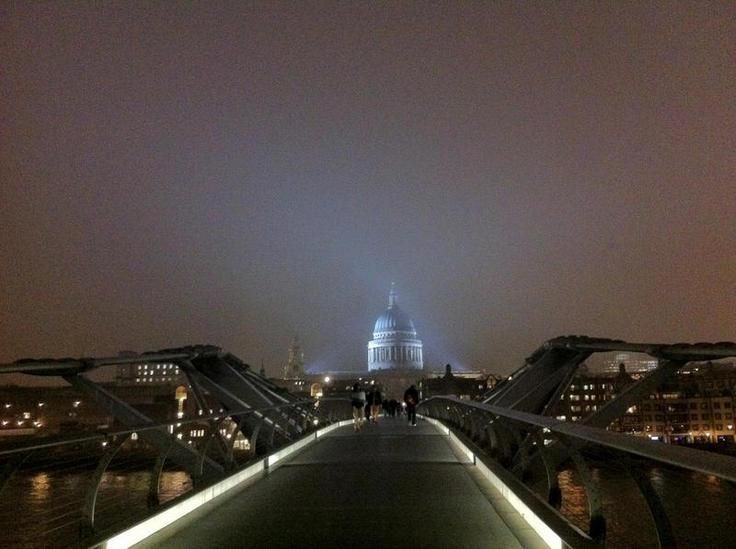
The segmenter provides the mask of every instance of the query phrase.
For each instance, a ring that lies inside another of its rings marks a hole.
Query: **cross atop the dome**
[[[394,282],[391,283],[391,288],[389,296],[389,308],[393,308],[396,303],[397,299],[397,295]]]

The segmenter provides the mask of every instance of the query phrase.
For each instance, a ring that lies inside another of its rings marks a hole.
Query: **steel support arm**
[[[659,365],[657,369],[639,382],[628,387],[616,398],[610,401],[599,410],[585,419],[583,424],[593,427],[605,428],[614,420],[623,416],[628,408],[642,400],[647,395],[655,391],[657,386],[676,373],[685,363],[680,362],[668,361]]]
[[[200,459],[196,451],[172,437],[163,430],[144,429],[140,433],[140,437],[153,446],[160,453],[168,451],[171,459],[196,477],[204,475],[208,476],[222,473],[223,469],[220,465],[208,458],[202,462],[203,466],[201,472],[198,467]],[[129,427],[149,425],[155,422],[102,387],[87,379],[82,376],[74,375],[63,378],[76,389],[90,397],[120,422]],[[169,449],[173,439],[173,446]]]

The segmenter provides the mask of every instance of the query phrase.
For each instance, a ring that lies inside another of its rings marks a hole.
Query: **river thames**
[[[81,473],[68,474],[51,471],[37,471],[32,474],[20,474],[9,483],[0,502],[3,547],[29,549],[44,547],[73,547],[81,519],[81,507],[89,475]],[[682,547],[736,547],[736,533],[731,526],[736,487],[731,483],[709,476],[661,467],[648,469],[648,475],[654,488],[665,503],[678,544]],[[609,547],[634,548],[657,547],[653,525],[645,503],[635,484],[625,470],[592,469],[594,477],[600,482],[603,508],[608,522],[607,543]],[[110,472],[104,474],[97,502],[96,526],[101,530],[113,527],[121,521],[145,512],[151,472],[147,471]],[[587,502],[584,490],[571,469],[559,472],[559,481],[563,494],[562,513],[583,530],[587,530]],[[179,471],[163,472],[160,487],[160,498],[163,503],[190,490],[192,486],[189,475]],[[390,506],[390,493],[384,503]]]

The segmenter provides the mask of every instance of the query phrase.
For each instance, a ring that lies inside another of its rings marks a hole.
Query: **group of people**
[[[401,408],[396,400],[384,400],[383,395],[378,385],[372,385],[367,392],[361,388],[360,383],[355,383],[351,395],[354,431],[360,431],[366,421],[377,423],[380,412],[382,408],[392,417],[401,412]],[[410,425],[416,426],[416,406],[419,400],[419,395],[416,386],[412,385],[404,392],[404,404]]]

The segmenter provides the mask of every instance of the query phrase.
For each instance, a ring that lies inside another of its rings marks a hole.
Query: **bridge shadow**
[[[414,428],[399,418],[382,418],[378,424],[368,424],[357,434],[350,426],[335,430],[223,502],[192,513],[183,526],[166,529],[136,547],[198,547],[221,548],[250,547],[348,547],[354,548],[435,547],[521,548],[546,546],[475,470],[465,456],[454,450],[447,437],[423,420]]]

